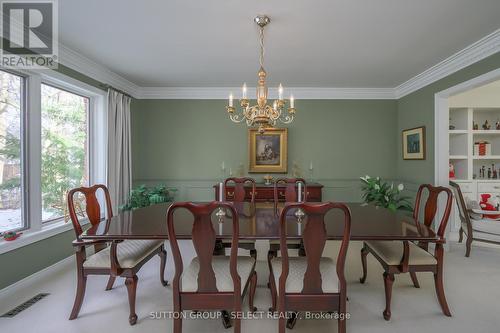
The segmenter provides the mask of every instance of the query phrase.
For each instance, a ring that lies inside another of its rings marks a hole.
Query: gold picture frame
[[[425,126],[408,129],[402,131],[402,140],[403,160],[425,160],[426,154]]]
[[[248,129],[249,170],[250,173],[287,173],[287,139],[288,133],[287,128],[266,128],[263,134],[259,133],[257,129]]]

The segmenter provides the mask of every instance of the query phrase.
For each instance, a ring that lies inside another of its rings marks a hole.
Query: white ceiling
[[[258,67],[258,30],[252,19],[259,13],[270,15],[272,21],[266,32],[266,67],[270,83],[275,85],[280,82],[289,87],[395,87],[492,32],[500,28],[500,0],[494,0],[273,0],[209,0],[144,0],[59,0],[60,40],[64,45],[101,64],[139,86],[148,87],[214,87],[237,86],[244,81],[251,85],[255,84]]]

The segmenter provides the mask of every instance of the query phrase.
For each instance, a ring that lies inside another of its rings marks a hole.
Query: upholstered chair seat
[[[219,292],[230,292],[234,291],[234,286],[229,267],[230,259],[228,256],[214,256],[212,262],[212,267],[214,271],[216,279],[216,287]],[[183,292],[196,292],[198,289],[198,280],[200,265],[199,258],[195,257],[184,271],[182,275],[181,290]],[[256,262],[255,258],[246,256],[237,256],[237,270],[239,277],[240,275],[242,286],[246,285],[254,268]],[[242,295],[245,288],[241,288]]]
[[[365,243],[386,263],[389,265],[400,265],[403,256],[404,250],[403,242],[399,241],[366,241]],[[409,265],[437,265],[437,260],[432,254],[421,248],[412,242],[409,242],[410,252],[409,261]]]
[[[475,232],[476,231],[493,234],[493,235],[497,236],[498,239],[500,239],[500,221],[486,218],[483,219],[471,219],[472,228]]]
[[[163,241],[149,240],[126,240],[126,241],[119,243],[117,247],[117,259],[121,268],[132,268],[136,266],[151,254],[157,251],[158,247],[163,246]],[[110,254],[111,247],[108,247],[88,257],[86,261],[83,263],[83,267],[88,268],[104,268],[111,269]]]
[[[307,257],[289,257],[289,274],[286,281],[285,289],[286,293],[302,293],[304,282],[304,276],[307,269]],[[336,270],[336,263],[333,259],[325,257],[320,258],[320,271],[322,279],[322,289],[323,293],[339,293],[339,282]],[[271,262],[273,272],[276,286],[279,286],[279,281],[282,271],[282,258],[273,258]],[[279,295],[279,288],[276,289]]]

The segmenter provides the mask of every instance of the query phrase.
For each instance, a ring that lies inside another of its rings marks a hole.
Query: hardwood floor
[[[368,275],[364,286],[359,283],[362,270],[359,255],[362,242],[351,242],[346,265],[349,301],[347,307],[352,317],[347,323],[347,332],[360,333],[367,332],[461,332],[488,333],[497,331],[500,320],[497,312],[500,295],[500,266],[498,262],[500,255],[500,248],[476,246],[470,258],[463,257],[464,246],[452,242],[450,251],[445,253],[445,286],[449,305],[454,315],[450,318],[443,316],[434,290],[434,280],[432,274],[418,274],[420,289],[414,287],[409,273],[395,277],[392,305],[394,311],[391,321],[387,322],[379,315],[384,308],[384,286],[381,277],[383,272],[380,266],[372,257],[368,257]],[[126,287],[123,279],[117,279],[112,290],[104,292],[108,277],[95,277],[89,278],[85,300],[78,319],[71,321],[67,319],[73,300],[76,281],[74,262],[68,261],[52,269],[36,282],[28,282],[14,293],[7,291],[0,293],[0,315],[38,293],[49,292],[49,296],[13,318],[0,318],[0,330],[13,333],[22,332],[84,332],[98,322],[99,330],[111,330],[115,332],[172,332],[172,322],[168,319],[151,319],[151,311],[162,317],[162,311],[172,311],[172,296],[170,287],[163,288],[158,283],[158,257],[145,265],[138,275],[139,279],[137,291],[137,325],[131,328],[125,318],[129,312]],[[261,312],[270,307],[271,299],[267,286],[267,266],[265,258],[260,257],[257,268],[259,280],[254,303]],[[337,320],[299,320],[292,332],[296,333],[318,331],[336,332]],[[200,320],[184,320],[184,332],[233,332],[223,328],[219,320]],[[278,321],[268,319],[242,320],[242,332],[278,332]],[[183,242],[181,248],[185,254],[194,254],[190,242]],[[259,255],[267,253],[267,242],[258,242]],[[173,272],[170,254],[166,276],[171,279]],[[336,243],[330,243],[326,246],[338,248]],[[246,299],[242,310],[248,310]]]

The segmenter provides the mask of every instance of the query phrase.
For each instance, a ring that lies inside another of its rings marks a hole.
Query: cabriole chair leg
[[[391,316],[391,305],[392,291],[392,287],[394,280],[394,274],[390,274],[386,272],[385,271],[383,275],[384,279],[385,294],[386,302],[386,307],[384,311],[383,312],[383,316],[386,321],[390,320]]]
[[[360,279],[360,283],[365,283],[367,276],[367,256],[369,252],[368,251],[365,245],[363,245],[363,247],[361,250],[361,259],[363,271],[363,275]]]
[[[108,291],[112,289],[115,281],[116,279],[116,277],[114,276],[110,276],[108,280],[108,282],[105,290]]]
[[[249,299],[249,308],[251,312],[253,312],[257,311],[257,309],[254,305],[254,299],[256,290],[257,282],[257,273],[254,271],[251,278],[250,283],[250,287],[248,299]]]
[[[417,276],[415,272],[410,272],[410,276],[413,284],[415,288],[420,288],[420,286],[418,281]]]
[[[84,273],[79,273],[77,284],[77,290],[76,294],[73,308],[71,313],[69,319],[70,320],[76,319],[80,311],[84,298],[86,287],[87,277],[82,274]]]
[[[167,254],[165,248],[164,250],[164,246],[162,246],[161,250],[158,255],[160,256],[160,261],[161,259],[160,266],[160,281],[163,286],[168,286],[169,284],[168,280],[166,280],[164,276],[165,274],[165,270],[167,258]]]
[[[136,295],[136,291],[138,278],[135,274],[133,277],[127,277],[125,282],[128,292],[129,304],[130,312],[129,317],[129,321],[130,325],[135,325],[137,321],[137,315],[135,311]]]

